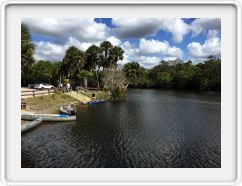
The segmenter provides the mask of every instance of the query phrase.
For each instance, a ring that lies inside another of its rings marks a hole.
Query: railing
[[[37,89],[21,90],[21,98],[25,98],[39,96],[44,96],[54,94],[56,92],[67,92],[66,87],[62,87],[64,88],[48,89],[41,90]],[[102,88],[90,87],[88,87],[87,90],[94,91],[104,90]],[[79,89],[77,89],[77,92],[85,90],[83,87]],[[72,90],[71,88],[70,92]]]
[[[50,95],[54,93],[55,93],[55,89],[48,89],[40,90],[36,89],[32,89],[30,90],[21,90],[21,98],[33,97],[37,96],[41,96]]]

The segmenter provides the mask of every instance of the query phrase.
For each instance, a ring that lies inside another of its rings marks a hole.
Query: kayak
[[[21,133],[25,132],[35,127],[36,125],[37,127],[40,123],[41,125],[41,123],[43,120],[43,118],[37,118],[37,119],[26,124],[23,124],[21,127]]]
[[[42,118],[44,122],[45,121],[58,121],[56,122],[61,121],[74,121],[76,120],[76,116],[71,116],[64,114],[27,114],[29,113],[25,114],[24,113],[20,115],[22,120],[27,120],[31,121],[35,120],[39,118]]]
[[[105,100],[103,98],[102,100],[90,101],[86,104],[91,105],[98,104],[105,103]]]

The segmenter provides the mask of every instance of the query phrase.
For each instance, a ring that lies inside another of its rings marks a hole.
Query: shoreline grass
[[[40,96],[32,98],[27,98],[23,100],[25,100],[27,105],[27,109],[25,110],[35,113],[49,113],[47,114],[59,113],[59,107],[62,105],[67,105],[71,103],[77,103],[79,102],[75,99],[63,93],[57,93],[47,96]]]

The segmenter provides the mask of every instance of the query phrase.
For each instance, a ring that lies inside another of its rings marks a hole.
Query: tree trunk
[[[112,84],[113,86],[114,76],[114,69],[112,69],[112,78],[111,82],[112,80]]]
[[[84,82],[85,90],[87,90],[87,78],[84,78]]]
[[[98,73],[97,70],[95,70],[96,74],[97,84],[98,88],[100,88],[99,81]]]

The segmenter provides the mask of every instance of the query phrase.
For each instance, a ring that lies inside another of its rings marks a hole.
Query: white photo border
[[[241,129],[242,98],[241,100],[242,90],[241,86],[242,80],[242,73],[241,56],[240,52],[242,51],[241,44],[241,6],[242,8],[241,2],[236,0],[226,1],[215,0],[209,1],[210,0],[200,1],[185,1],[181,0],[177,1],[169,0],[171,1],[150,1],[146,0],[142,1],[114,1],[93,0],[87,1],[69,1],[66,0],[62,1],[7,1],[2,4],[1,9],[1,62],[0,71],[1,95],[0,99],[1,107],[1,111],[0,115],[1,121],[1,167],[0,171],[1,173],[1,184],[6,185],[71,185],[237,185],[241,184],[241,168],[242,164],[241,157],[242,157],[241,150],[242,141],[241,133],[242,127]],[[222,4],[227,5],[232,5],[236,7],[237,13],[236,18],[237,16],[237,35],[237,50],[236,48],[237,57],[236,55],[237,61],[237,103],[236,107],[237,131],[237,141],[236,139],[237,153],[236,160],[237,164],[236,171],[237,175],[235,180],[232,182],[165,182],[100,182],[92,182],[94,181],[86,182],[11,182],[6,179],[6,166],[5,162],[6,158],[6,131],[5,127],[6,123],[6,113],[5,111],[6,107],[6,103],[5,99],[7,94],[5,90],[6,84],[5,74],[6,70],[5,59],[6,59],[5,40],[6,33],[5,26],[6,24],[5,19],[6,13],[5,11],[7,6],[12,5],[76,5],[74,4],[83,5],[110,5],[108,4],[117,5],[126,5],[137,4],[150,5],[148,4],[171,5],[218,5]]]

